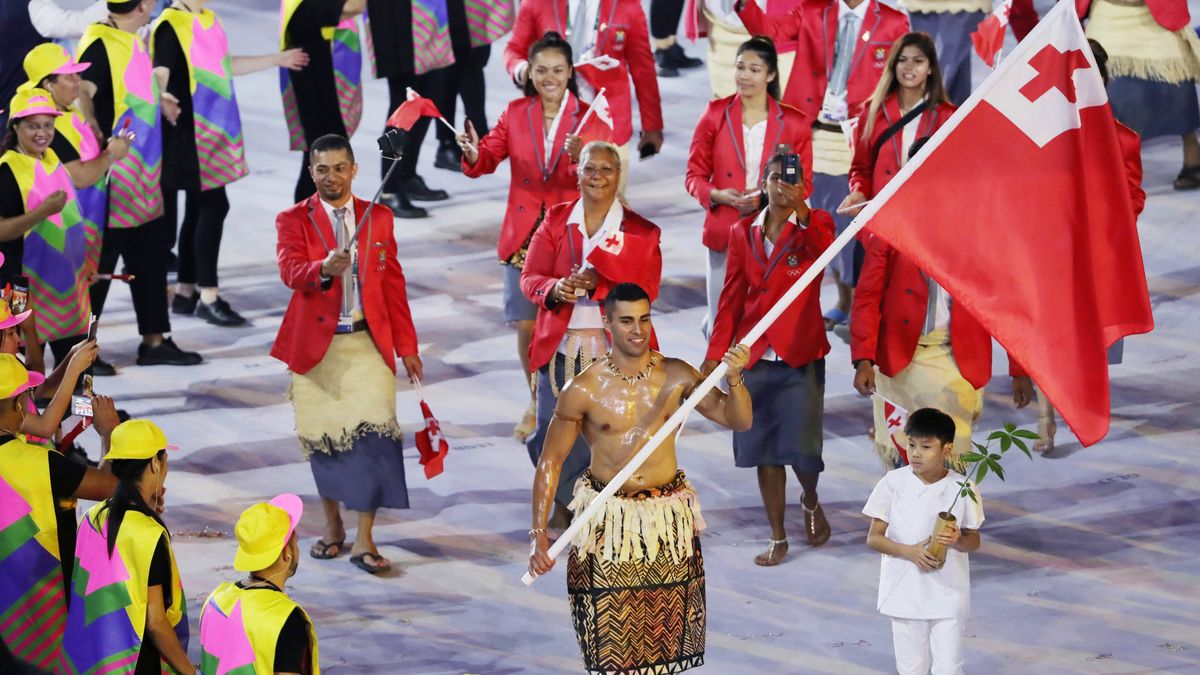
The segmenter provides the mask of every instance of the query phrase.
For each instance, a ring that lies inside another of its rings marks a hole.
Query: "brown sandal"
[[[805,534],[809,544],[815,547],[825,544],[831,536],[831,528],[819,502],[811,509],[801,503],[805,519]]]

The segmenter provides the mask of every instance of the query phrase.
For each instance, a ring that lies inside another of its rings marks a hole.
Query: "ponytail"
[[[111,472],[119,481],[113,496],[104,501],[97,513],[97,521],[107,509],[108,514],[107,531],[107,550],[110,560],[114,552],[120,528],[128,511],[134,511],[150,517],[169,534],[167,527],[160,517],[144,500],[139,489],[139,485],[152,459],[113,459],[111,463]],[[164,605],[168,606],[172,605],[171,584],[163,588]],[[161,461],[165,455],[165,450],[161,450],[156,456]]]

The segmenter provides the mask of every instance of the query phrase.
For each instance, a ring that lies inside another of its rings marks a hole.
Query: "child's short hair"
[[[936,438],[944,444],[953,442],[956,434],[956,426],[952,418],[942,411],[932,408],[923,408],[910,413],[905,428],[905,432],[909,437],[924,438]]]

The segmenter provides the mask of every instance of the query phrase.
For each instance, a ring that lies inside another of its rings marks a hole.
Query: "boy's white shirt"
[[[969,611],[970,581],[968,554],[952,548],[947,553],[946,563],[941,569],[924,573],[915,564],[901,558],[882,554],[877,608],[881,613],[895,618],[916,619],[964,618]],[[921,543],[931,535],[938,514],[950,505],[964,477],[953,470],[937,483],[926,485],[908,466],[889,471],[876,485],[863,509],[863,514],[888,522],[885,536],[898,543],[908,545]],[[953,512],[961,529],[979,529],[985,519],[977,487],[978,504],[966,497],[959,499]]]

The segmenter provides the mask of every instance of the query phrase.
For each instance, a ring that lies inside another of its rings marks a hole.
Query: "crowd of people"
[[[294,194],[277,218],[279,271],[292,296],[271,354],[287,365],[299,439],[322,500],[326,527],[308,555],[329,560],[349,550],[351,563],[372,575],[391,569],[370,534],[377,509],[409,506],[394,395],[398,371],[419,387],[422,367],[392,218],[419,218],[448,196],[415,171],[429,118],[403,134],[398,161],[384,157],[378,207],[353,192],[358,166],[349,139],[361,125],[363,55],[388,86],[390,112],[420,91],[452,122],[461,98],[464,132],[438,127],[435,166],[481,180],[509,160],[510,188],[506,210],[496,215],[505,322],[514,327],[529,407],[514,429],[535,468],[529,571],[549,572],[551,534],[568,526],[705,377],[723,367],[725,387],[706,396],[696,410],[732,431],[734,465],[755,468],[770,537],[754,564],[775,567],[787,557],[786,498],[789,468],[800,484],[804,542],[821,547],[833,533],[818,498],[829,334],[847,339],[853,362],[840,372],[874,405],[873,443],[887,473],[866,502],[869,546],[883,554],[879,610],[893,619],[897,667],[902,673],[962,672],[968,553],[978,548],[983,509],[973,500],[956,511],[957,524],[934,536],[928,526],[957,486],[956,455],[969,448],[991,373],[992,337],[914,262],[867,234],[840,252],[831,268],[838,300],[822,310],[818,278],[757,342],[740,341],[967,98],[972,88],[970,34],[992,8],[987,0],[905,0],[899,8],[873,0],[784,2],[651,0],[649,18],[637,0],[545,0],[413,3],[378,0],[283,0],[277,51],[237,57],[209,0],[99,2],[75,12],[36,0],[0,9],[22,67],[1,77],[4,135],[0,150],[0,434],[0,500],[23,524],[1,550],[0,636],[10,659],[65,672],[232,672],[320,672],[314,624],[283,590],[298,562],[299,497],[287,494],[247,509],[237,523],[236,568],[249,576],[214,590],[201,610],[201,664],[190,663],[184,588],[161,513],[171,446],[153,421],[128,418],[105,396],[90,396],[90,423],[103,440],[102,466],[70,452],[79,429],[61,431],[84,380],[117,372],[101,357],[93,329],[114,279],[128,283],[140,336],[137,365],[201,365],[203,356],[174,344],[169,314],[192,315],[223,328],[246,323],[219,290],[219,254],[232,184],[248,174],[234,76],[277,67],[291,150],[302,153]],[[590,672],[676,672],[704,663],[704,576],[699,534],[704,524],[695,490],[677,464],[671,439],[579,531],[568,561],[568,593],[585,665]],[[1183,137],[1179,191],[1200,187],[1199,43],[1181,0],[1077,3],[1116,115],[1132,204],[1143,207],[1139,137]],[[662,284],[661,232],[626,199],[632,153],[653,158],[665,143],[659,81],[706,63],[687,55],[675,38],[682,16],[689,38],[707,34],[711,101],[699,117],[680,179],[696,202],[695,221],[706,256],[705,358],[698,368],[659,352],[650,311]],[[503,65],[521,92],[489,126],[482,77],[493,43],[508,33]],[[1053,448],[1054,411],[1015,360],[1009,360],[1014,404],[1039,403],[1039,451]],[[1014,0],[1010,20],[1019,39],[1038,21],[1032,3]],[[611,130],[599,141],[582,131],[589,115],[606,116]],[[358,513],[356,540],[347,548],[341,507]],[[99,501],[77,524],[75,499]],[[924,548],[931,538],[952,549],[939,559]],[[48,38],[79,38],[74,54]],[[896,410],[910,411],[906,428],[895,429]],[[47,344],[56,365],[45,378]]]

